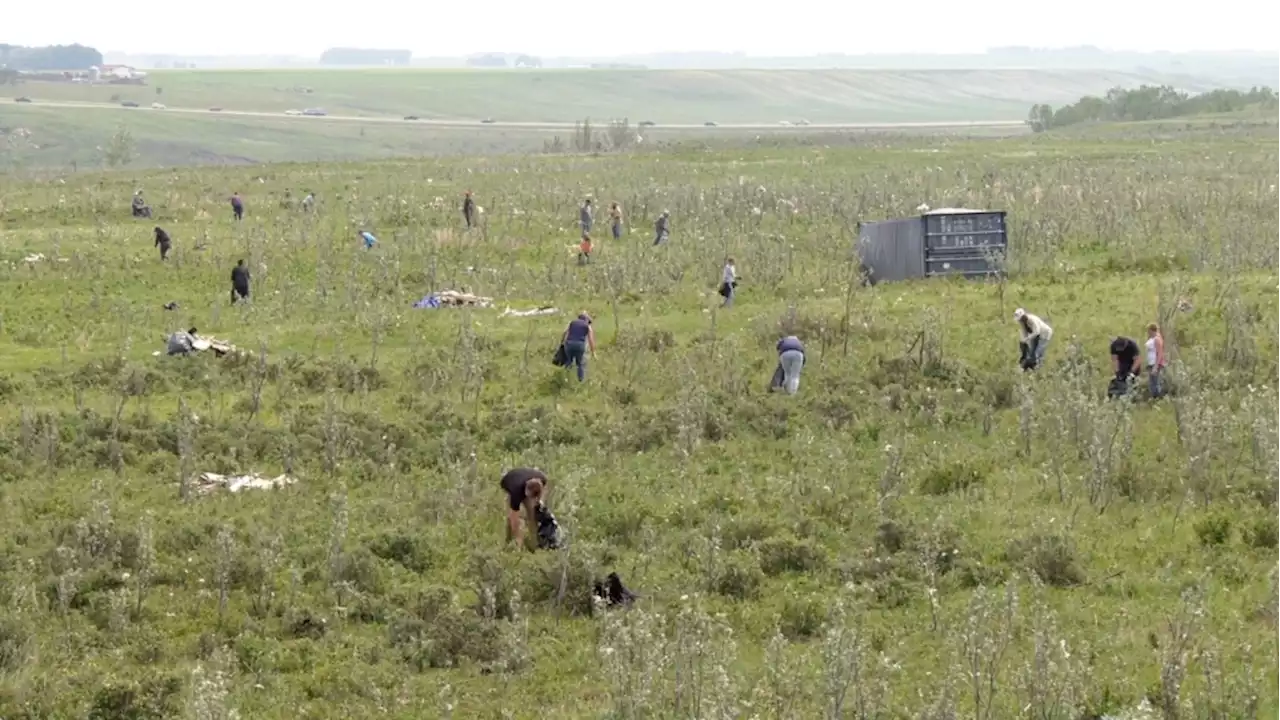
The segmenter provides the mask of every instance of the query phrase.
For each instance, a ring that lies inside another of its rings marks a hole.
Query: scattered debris
[[[242,355],[246,353],[228,342],[209,337],[203,337],[196,334],[193,330],[175,332],[166,338],[166,355],[184,355],[194,352],[212,350],[216,356],[221,357],[230,354]],[[163,354],[159,351],[154,351],[152,356],[158,356]]]
[[[199,475],[194,485],[194,490],[197,494],[206,495],[211,493],[220,488],[235,493],[245,490],[260,489],[275,489],[296,483],[296,479],[286,474],[282,474],[274,478],[265,478],[257,474],[228,476],[210,472],[204,472]]]
[[[24,258],[24,262],[30,264],[43,261],[45,260],[45,256],[40,253],[32,253],[34,254],[29,254]]]
[[[498,317],[526,317],[552,315],[559,314],[560,310],[554,307],[548,306],[544,306],[528,310],[513,310],[508,306]]]
[[[179,308],[179,304],[175,302],[170,302],[163,305],[163,309],[167,311],[171,311],[175,310]]]
[[[433,309],[443,307],[472,307],[487,308],[492,307],[492,298],[477,296],[472,294],[449,290],[443,290],[424,297],[412,306],[418,309]]]

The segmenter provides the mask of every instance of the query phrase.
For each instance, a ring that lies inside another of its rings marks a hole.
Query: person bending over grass
[[[534,468],[515,468],[503,475],[500,482],[501,487],[507,494],[508,505],[507,520],[507,542],[515,541],[517,548],[524,544],[526,527],[537,527],[536,515],[538,506],[544,502],[548,492],[549,480],[543,472]]]
[[[1014,313],[1014,319],[1018,324],[1020,332],[1020,343],[1022,351],[1021,366],[1023,370],[1034,370],[1042,364],[1053,330],[1049,325],[1036,315],[1028,313],[1023,308],[1017,308]]]
[[[584,311],[568,325],[562,339],[567,361],[565,367],[575,366],[580,383],[585,380],[586,355],[589,350],[592,358],[595,358],[595,337],[590,316]]]

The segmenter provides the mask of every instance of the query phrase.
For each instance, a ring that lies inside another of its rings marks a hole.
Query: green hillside
[[[661,123],[767,123],[804,118],[816,123],[1023,120],[1030,104],[1073,102],[1084,95],[1101,93],[1112,87],[1180,81],[1163,75],[1083,70],[1033,70],[791,71],[787,70],[677,71],[552,70],[548,71],[268,70],[260,71],[157,71],[148,78],[148,86],[95,86],[31,83],[15,89],[36,99],[97,102],[133,100],[145,105],[158,100],[172,107],[218,107],[269,112],[320,106],[332,114],[404,116],[411,114],[427,118],[494,118],[501,121],[568,122],[586,117],[648,119]]]

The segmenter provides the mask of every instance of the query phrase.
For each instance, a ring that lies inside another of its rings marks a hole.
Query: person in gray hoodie
[[[779,362],[771,383],[771,390],[784,389],[788,395],[795,395],[798,391],[801,371],[805,360],[803,343],[796,336],[788,335],[779,340],[776,347],[779,354]]]
[[[594,208],[592,198],[586,198],[580,209],[580,222],[581,230],[584,235],[590,233],[593,227],[594,213]]]

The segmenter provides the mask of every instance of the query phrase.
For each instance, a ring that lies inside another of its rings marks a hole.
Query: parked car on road
[[[651,127],[657,124],[653,121],[649,120],[645,120],[638,123],[639,127]]]
[[[219,107],[212,107],[208,109],[211,112],[221,112],[223,108]]]
[[[291,116],[300,116],[304,113],[300,110],[295,109],[285,110],[285,114]]]
[[[22,103],[30,103],[33,101],[28,97],[21,97],[15,98],[15,102]]]
[[[717,123],[713,121],[706,121],[704,124],[705,127],[717,127]]]
[[[163,110],[167,108],[164,104],[157,102],[151,104],[151,109]]]
[[[302,114],[306,116],[326,116],[327,114],[325,110],[320,108],[309,108],[302,111]]]
[[[413,115],[409,115],[402,118],[406,121],[413,121],[420,120],[419,116]]]
[[[122,107],[131,108],[135,108],[139,107],[138,103],[131,101],[126,101],[121,103]]]
[[[486,118],[481,121],[483,125],[484,124],[492,124],[496,121],[492,118]]]

